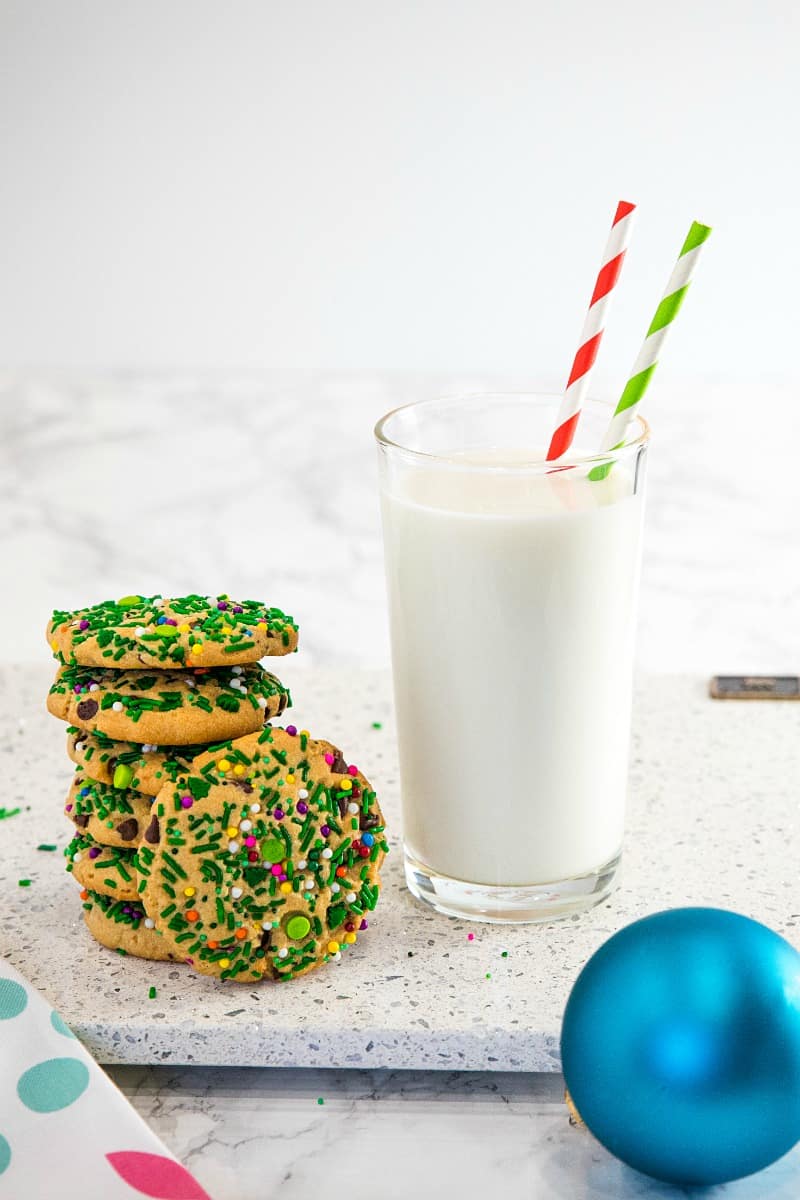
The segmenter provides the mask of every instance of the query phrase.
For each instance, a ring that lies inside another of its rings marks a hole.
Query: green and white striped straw
[[[667,334],[673,323],[689,287],[698,257],[711,232],[711,227],[693,222],[685,240],[676,264],[649,328],[645,339],[601,444],[601,452],[618,448],[624,443],[628,427],[636,412],[658,363],[660,352]]]

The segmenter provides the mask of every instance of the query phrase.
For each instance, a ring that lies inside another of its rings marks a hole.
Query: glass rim
[[[386,434],[385,427],[391,419],[410,409],[468,401],[486,400],[491,397],[501,399],[532,399],[561,401],[561,394],[529,391],[499,391],[466,393],[431,397],[397,406],[386,413],[376,422],[373,432],[378,445],[424,463],[456,465],[465,470],[491,471],[504,472],[548,469],[552,471],[564,466],[594,465],[607,462],[612,455],[617,456],[641,449],[649,443],[651,429],[649,424],[639,413],[632,418],[630,426],[639,433],[634,437],[628,438],[615,450],[599,451],[589,455],[573,455],[568,452],[555,461],[538,458],[510,463],[471,463],[467,460],[455,458],[454,455],[414,449],[392,439]],[[615,403],[590,396],[585,403],[602,406],[608,410],[610,419]]]

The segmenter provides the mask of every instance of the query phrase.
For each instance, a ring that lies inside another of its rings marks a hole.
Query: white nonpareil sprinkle
[[[272,921],[264,921],[261,926],[262,930],[268,930],[272,928]]]
[[[302,870],[306,869],[307,865],[307,861],[304,859],[300,859],[297,864],[297,869],[302,871]]]
[[[91,683],[89,686],[89,690],[90,692],[94,692],[99,690],[99,684],[95,683]]]
[[[232,886],[230,890],[230,894],[233,899],[239,899],[243,893],[242,888],[236,886]]]
[[[248,832],[252,827],[252,823],[249,819],[245,819],[240,822],[240,830],[244,832]]]
[[[258,802],[250,805],[250,812],[255,814],[261,812],[261,806]]]
[[[135,635],[138,637],[142,637],[146,631],[144,626],[137,626],[135,630]]]
[[[338,963],[342,961],[342,957],[341,952],[336,952],[332,957],[332,961],[333,961]]]
[[[240,664],[232,668],[233,673],[240,676],[243,672],[243,668]]]
[[[80,852],[76,852],[73,856],[73,862],[75,863],[80,861],[82,856]]]
[[[288,949],[284,947],[278,950],[278,957],[283,958],[287,957],[288,953]]]
[[[312,890],[314,887],[314,879],[309,879],[305,881],[304,886],[306,890]]]
[[[261,696],[262,697],[258,697],[258,703],[259,707],[263,709],[267,707],[267,701],[265,697]]]
[[[298,799],[303,800],[308,799],[309,793],[306,789],[302,788],[298,792]]]
[[[232,840],[228,842],[227,848],[228,852],[233,853],[237,853],[240,847],[238,841]]]
[[[321,857],[325,859],[331,859],[333,854],[333,850],[329,847],[325,847],[321,853]]]
[[[330,883],[330,889],[332,893],[338,893],[340,890],[340,885],[336,882]]]
[[[349,814],[354,815],[359,812],[359,805],[352,801],[348,806],[347,810]]]
[[[144,926],[149,929],[153,929],[156,923],[149,917],[144,919]]]
[[[75,744],[74,748],[77,753],[82,753],[85,749],[85,743],[79,742]]]
[[[112,711],[119,712],[123,711],[123,705],[121,701],[117,701],[112,704]]]
[[[346,903],[351,903],[355,902],[356,898],[355,892],[350,892],[346,893],[345,897]]]

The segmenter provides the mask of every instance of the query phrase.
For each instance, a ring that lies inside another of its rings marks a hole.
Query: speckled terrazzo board
[[[45,713],[44,699],[52,671],[41,664],[0,670],[0,806],[24,811],[0,823],[0,952],[40,988],[102,1062],[519,1070],[557,1070],[560,1016],[571,982],[589,954],[616,929],[648,911],[681,904],[714,904],[751,914],[798,943],[798,760],[800,756],[800,703],[710,701],[704,680],[656,675],[640,681],[636,706],[629,828],[623,885],[611,902],[578,919],[545,927],[474,927],[430,913],[412,901],[401,885],[398,819],[399,800],[388,674],[303,672],[292,659],[280,672],[296,696],[292,720],[337,743],[362,767],[379,792],[395,846],[385,868],[385,891],[369,930],[342,962],[283,985],[224,985],[170,964],[151,964],[112,953],[94,943],[83,926],[75,882],[64,872],[62,854],[36,850],[39,843],[67,844],[70,830],[61,810],[70,776],[63,725]]]

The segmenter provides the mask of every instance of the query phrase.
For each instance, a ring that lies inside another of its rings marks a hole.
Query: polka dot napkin
[[[211,1200],[206,1192],[163,1146],[39,992],[4,961],[0,960],[0,1197],[57,1197],[61,1200],[86,1200],[90,1196],[102,1196],[104,1200],[132,1200],[142,1196],[165,1200]]]

